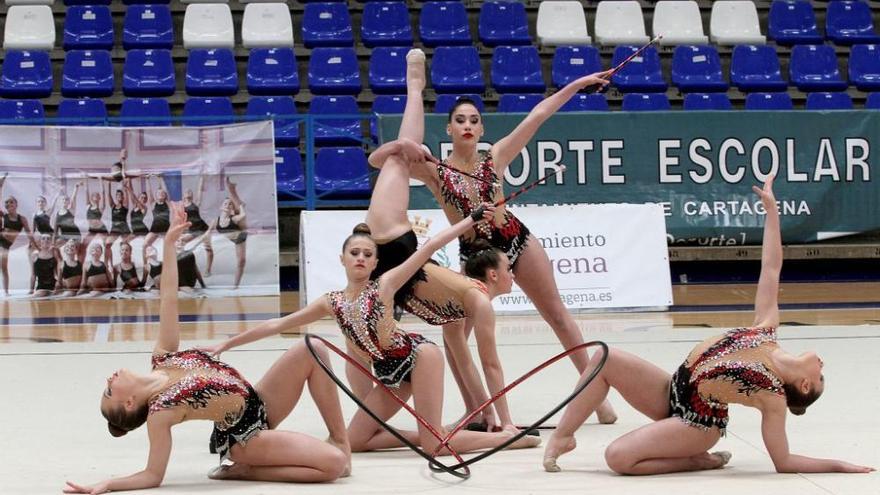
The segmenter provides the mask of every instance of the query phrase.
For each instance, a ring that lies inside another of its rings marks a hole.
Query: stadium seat
[[[589,45],[593,42],[588,32],[586,18],[583,7],[579,1],[542,1],[539,6],[537,21],[537,36],[540,44],[546,46],[569,45]]]
[[[806,0],[774,0],[771,5],[768,18],[768,37],[781,45],[806,44],[814,44],[821,43],[823,39],[817,28],[816,17],[810,2]]]
[[[195,96],[225,96],[237,94],[238,88],[238,79],[235,59],[231,49],[194,49],[190,51],[187,62],[185,88],[188,95]]]
[[[594,93],[590,94],[582,93],[578,93],[567,102],[560,108],[561,112],[601,111],[609,111],[609,107],[606,99],[604,95],[600,93]]]
[[[354,43],[352,24],[346,3],[309,3],[305,7],[302,17],[302,39],[306,48],[332,46],[352,47]]]
[[[805,109],[809,110],[850,110],[854,108],[852,98],[845,92],[815,92],[807,94]]]
[[[465,6],[461,2],[439,1],[428,1],[423,4],[419,17],[420,37],[423,44],[427,47],[465,45],[469,45],[473,43],[468,22]]]
[[[545,91],[546,87],[543,78],[540,58],[536,47],[532,46],[502,46],[495,48],[492,59],[491,72],[491,79],[494,89],[500,93],[517,92],[533,93]]]
[[[59,125],[80,126],[97,126],[106,125],[107,113],[106,107],[103,100],[99,99],[64,99],[59,102],[55,123]]]
[[[665,93],[630,93],[624,95],[622,102],[622,111],[662,111],[671,109],[670,103]]]
[[[461,47],[440,47],[436,48],[430,65],[431,69],[431,79],[434,90],[439,93],[481,93],[485,91],[485,83],[477,49],[473,46],[463,46]]]
[[[235,115],[231,100],[225,97],[191,97],[186,100],[183,111],[183,126],[209,126],[230,124],[234,122]]]
[[[591,46],[560,46],[555,50],[551,66],[551,79],[554,86],[560,88],[574,80],[586,75],[597,72],[602,70],[600,55],[597,49]]]
[[[642,52],[642,56],[636,57],[623,68],[612,76],[612,83],[622,92],[642,92],[647,93],[665,91],[668,85],[663,77],[659,55],[652,45]],[[612,62],[612,66],[615,67],[636,51],[639,47],[631,46],[617,46],[614,51]]]
[[[354,48],[338,48],[323,47],[313,49],[309,60],[308,77],[310,90],[316,94],[332,94],[337,95],[350,94],[357,95],[361,90],[360,72],[356,53]]]
[[[110,5],[112,0],[64,0],[63,2],[65,6],[78,5]],[[54,0],[42,0],[36,3],[52,5],[54,2]],[[10,4],[9,0],[7,0],[7,4]],[[158,3],[163,3],[161,2],[155,2]]]
[[[176,86],[173,61],[171,51],[166,49],[132,49],[127,52],[123,70],[123,93],[127,96],[170,96],[175,92]]]
[[[114,32],[110,9],[108,6],[92,5],[88,6],[68,6],[64,21],[63,49],[67,50],[76,49],[101,50],[111,50],[114,43]]]
[[[732,109],[732,105],[726,93],[690,93],[684,95],[683,104],[684,110],[728,110]]]
[[[110,52],[105,50],[72,50],[67,52],[63,66],[62,75],[61,92],[64,97],[107,97],[113,94],[115,85],[113,67]]]
[[[299,134],[300,120],[291,116],[298,114],[292,96],[255,96],[248,99],[245,115],[253,120],[270,119],[274,121],[274,136],[276,146],[297,146],[299,142]]]
[[[793,103],[791,97],[787,92],[774,92],[772,93],[758,92],[756,93],[751,93],[746,96],[745,107],[746,110],[793,110]]]
[[[47,5],[14,5],[7,8],[4,26],[4,38],[3,49],[8,50],[50,50],[54,47],[55,37],[55,24],[51,8]]]
[[[242,45],[247,48],[264,47],[292,47],[294,43],[293,26],[289,7],[284,3],[250,3],[245,6],[241,27]]]
[[[314,121],[314,144],[321,146],[327,145],[362,144],[361,118],[355,119],[319,119]],[[338,96],[325,96],[319,95],[312,98],[308,113],[314,116],[327,115],[335,115],[360,114],[355,97],[350,95]]]
[[[518,94],[509,93],[500,96],[497,110],[498,112],[521,113],[528,113],[539,103],[544,99],[544,94]]]
[[[876,110],[880,110],[880,93],[870,93],[867,97],[865,103],[865,109]]]
[[[339,148],[325,148],[318,151],[315,162],[315,188],[317,193],[325,198],[350,198],[354,197],[361,198],[369,197],[371,192],[369,170],[366,155],[361,147],[341,147]]]
[[[734,45],[743,44],[762,45],[766,43],[766,38],[761,34],[757,10],[754,2],[747,0],[722,0],[713,2],[710,21],[710,35],[712,42],[721,45]]]
[[[279,200],[293,200],[302,199],[306,191],[305,178],[299,149],[295,148],[275,147],[276,187]]]
[[[297,64],[293,48],[287,47],[283,48],[257,48],[250,50],[247,67],[247,88],[249,93],[257,95],[292,95],[298,93],[300,86]]]
[[[483,2],[479,15],[478,30],[480,41],[486,46],[493,47],[501,45],[526,45],[531,44],[525,8],[520,2],[490,1]]]
[[[43,125],[44,121],[44,110],[42,102],[38,100],[0,100],[0,124],[5,125]]]
[[[609,46],[630,44],[639,45],[646,44],[649,40],[645,30],[645,23],[639,2],[634,0],[627,1],[605,1],[598,3],[596,12],[594,33],[596,40],[599,44]]]
[[[732,53],[730,68],[730,83],[742,91],[780,91],[785,89],[788,84],[781,76],[780,63],[775,49],[769,46],[741,45],[735,47]]]
[[[674,1],[664,0],[656,3],[654,8],[652,32],[654,36],[660,35],[664,37],[659,41],[659,45],[701,45],[708,44],[708,38],[704,33],[701,14],[697,2],[692,0],[685,1],[679,0]]]
[[[401,47],[377,47],[372,50],[369,66],[368,77],[370,87],[375,94],[406,94],[406,55],[409,48]]]
[[[476,102],[478,110],[482,113],[485,110],[483,101],[480,95],[474,94],[438,94],[436,98],[434,109],[434,113],[447,114],[455,105],[460,98],[466,97]]]
[[[853,45],[850,52],[848,72],[850,82],[856,86],[860,91],[871,91],[880,90],[880,45],[870,44],[866,45]]]
[[[871,10],[867,2],[859,1],[842,1],[828,3],[826,17],[826,37],[839,45],[850,45],[856,43],[880,43],[880,38],[875,34]]]
[[[171,0],[123,0],[123,4],[128,5],[151,4],[169,4]],[[88,0],[76,0],[79,1],[90,1]],[[111,2],[106,2],[109,3]]]
[[[847,87],[847,83],[841,79],[841,75],[838,69],[837,58],[833,47],[826,45],[797,45],[792,48],[789,65],[791,82],[802,91],[842,91]]]
[[[9,98],[43,98],[51,95],[53,87],[53,77],[51,61],[48,53],[40,51],[7,51],[2,66],[2,78],[0,78],[0,95]]]
[[[405,109],[407,97],[404,95],[377,95],[373,102],[372,111],[377,117],[384,114],[402,114]],[[374,118],[370,123],[371,137],[376,144],[379,141],[378,130],[378,119]]]
[[[707,45],[696,46],[686,45],[676,47],[673,55],[672,68],[672,83],[683,92],[707,92],[726,91],[729,85],[723,78],[720,58],[715,48]]]
[[[123,25],[123,46],[125,50],[154,48],[155,49],[172,49],[174,40],[172,19],[169,7],[164,5],[131,5],[126,10]]]
[[[402,1],[396,2],[378,2],[365,4],[361,19],[361,41],[366,47],[387,46],[411,46],[413,42],[413,32],[411,27],[408,6]]]
[[[121,122],[124,126],[135,127],[170,126],[172,117],[170,106],[167,100],[163,98],[126,98],[122,103],[120,112]]]
[[[235,43],[233,23],[230,9],[227,4],[215,3],[195,3],[187,5],[184,17],[183,30],[183,37],[184,47],[188,49],[199,48],[233,48]]]

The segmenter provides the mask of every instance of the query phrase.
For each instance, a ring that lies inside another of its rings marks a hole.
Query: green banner
[[[880,226],[880,186],[872,173],[880,147],[880,111],[790,112],[734,111],[729,112],[559,113],[547,120],[504,175],[508,193],[547,174],[561,163],[568,169],[513,202],[522,204],[661,203],[666,211],[668,243],[686,245],[739,245],[760,243],[763,223],[761,202],[750,190],[773,172],[785,243],[813,242],[876,229]],[[425,143],[438,158],[449,155],[452,145],[446,130],[446,115],[433,114],[427,116]],[[487,147],[513,130],[524,115],[484,114],[485,133],[481,147]],[[412,186],[411,209],[436,208],[437,202],[424,186]],[[396,138],[400,116],[380,117],[380,136],[385,140]]]

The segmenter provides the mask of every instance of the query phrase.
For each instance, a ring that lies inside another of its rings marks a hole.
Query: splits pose
[[[556,458],[576,448],[574,433],[605,397],[612,386],[627,402],[654,421],[616,440],[607,447],[605,457],[609,467],[620,474],[644,475],[720,468],[730,460],[730,452],[707,452],[724,435],[728,420],[728,404],[737,403],[758,409],[762,416],[762,437],[777,472],[870,472],[874,469],[836,460],[811,458],[790,453],[785,429],[786,407],[795,415],[801,415],[824,391],[823,362],[814,352],[808,352],[797,356],[785,352],[777,342],[776,329],[779,324],[778,289],[782,260],[782,248],[776,199],[772,193],[772,176],[761,189],[754,187],[766,210],[761,270],[755,303],[755,317],[752,327],[733,329],[722,335],[709,338],[696,346],[673,375],[634,355],[611,348],[606,364],[593,381],[567,408],[545,451],[543,465],[548,472],[560,471]]]
[[[336,387],[311,356],[302,341],[280,357],[254,387],[233,368],[198,350],[179,350],[179,331],[177,293],[177,275],[174,243],[188,226],[183,208],[175,204],[173,224],[164,239],[165,267],[160,301],[160,332],[151,358],[152,371],[144,376],[122,368],[109,377],[101,398],[101,409],[112,435],[120,436],[146,423],[150,442],[149,455],[145,469],[130,476],[106,480],[90,487],[68,482],[63,492],[97,494],[106,492],[152,488],[161,485],[170,458],[173,426],[187,420],[199,419],[214,421],[214,435],[221,458],[236,462],[232,467],[222,466],[210,472],[211,478],[268,481],[313,482],[331,481],[347,474],[350,464],[350,452]],[[273,429],[293,410],[306,383],[330,433],[328,441],[324,442],[304,434]],[[318,346],[323,359],[328,360],[327,349]]]

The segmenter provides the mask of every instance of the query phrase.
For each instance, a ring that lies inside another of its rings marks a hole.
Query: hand
[[[405,138],[397,139],[397,142],[400,148],[400,153],[406,161],[410,163],[415,162],[422,162],[425,158],[424,148],[418,143],[412,140]]]
[[[106,481],[101,482],[93,486],[78,485],[70,481],[66,481],[66,486],[63,490],[63,493],[96,495],[109,492],[109,483]]]
[[[165,243],[173,245],[180,237],[185,230],[190,227],[191,223],[187,221],[187,215],[181,202],[169,202],[171,213],[170,215],[171,225],[165,236]]]
[[[776,199],[772,189],[775,176],[771,175],[766,180],[764,183],[763,188],[759,188],[756,186],[751,187],[753,191],[761,198],[762,202],[766,208],[771,206],[775,208],[776,204]]]
[[[610,82],[609,78],[611,74],[611,70],[607,70],[605,71],[599,72],[587,75],[580,78],[573,82],[581,89],[584,89],[598,84],[602,89]]]
[[[871,467],[863,466],[858,465],[843,461],[839,461],[838,472],[847,473],[869,473],[875,471],[875,468]]]
[[[483,203],[481,206],[474,210],[472,212],[470,216],[474,221],[476,223],[487,222],[492,220],[495,213],[496,208],[493,204],[489,203]]]
[[[215,358],[219,358],[221,353],[227,350],[225,343],[216,344],[212,346],[201,346],[195,347],[195,349],[206,353]]]

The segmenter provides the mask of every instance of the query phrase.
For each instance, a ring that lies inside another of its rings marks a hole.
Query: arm
[[[36,280],[36,276],[33,268],[33,264],[39,255],[39,251],[33,251],[30,256],[30,260],[32,267],[28,294],[33,294],[35,287]]]
[[[60,198],[60,193],[56,194],[46,215],[50,218],[50,223],[53,216],[55,209],[57,206],[58,199]]]
[[[74,187],[74,191],[71,197],[70,206],[69,210],[74,216],[76,213],[76,198],[79,190],[82,185],[82,181],[76,183]]]
[[[246,219],[246,210],[245,212],[246,204],[244,203],[239,203],[238,208],[238,213],[231,217],[233,221],[239,224]]]
[[[148,204],[154,202],[154,187],[153,180],[154,176],[150,173],[147,177],[146,192],[147,192]]]
[[[140,209],[144,211],[146,210],[146,206],[140,201],[138,197],[134,192],[132,184],[130,179],[124,183],[124,187],[128,192],[127,198],[128,198]]]
[[[780,229],[780,222],[775,197],[772,190],[774,177],[769,177],[765,183],[763,189],[753,186],[753,190],[760,196],[766,212],[763,236],[761,271],[755,301],[755,316],[753,325],[763,327],[777,327],[779,323],[778,292],[779,288],[779,281],[783,258]]]
[[[579,91],[587,87],[595,85],[605,85],[609,82],[606,78],[611,71],[604,71],[585,76],[573,81],[537,105],[517,127],[509,134],[497,142],[492,148],[492,154],[497,173],[500,177],[511,162],[532,138],[540,126]]]
[[[204,175],[200,175],[197,191],[195,193],[194,202],[197,206],[201,207],[202,196],[204,188]]]
[[[444,327],[443,338],[444,344],[450,352],[452,360],[458,368],[460,374],[467,393],[476,404],[483,404],[489,399],[489,395],[486,390],[474,364],[467,342],[467,335],[458,328],[448,331]],[[491,406],[484,411],[484,416],[487,420],[491,418],[489,422],[494,423],[494,406]]]
[[[175,243],[182,233],[190,224],[186,220],[186,215],[180,203],[170,202],[171,218],[171,225],[163,240],[163,266],[160,278],[160,328],[159,335],[153,353],[170,352],[178,350],[179,346],[179,321],[177,293],[178,289],[178,272]]]
[[[495,336],[495,314],[490,301],[487,297],[481,297],[478,304],[482,306],[474,315],[474,324],[477,346],[481,364],[490,396],[496,396],[505,386],[503,371],[497,351]],[[506,397],[502,396],[494,403],[502,427],[513,425],[512,419]]]
[[[112,181],[107,181],[107,189],[106,198],[110,198],[109,200],[111,207],[111,208],[116,207],[114,198],[113,200],[112,197]]]

